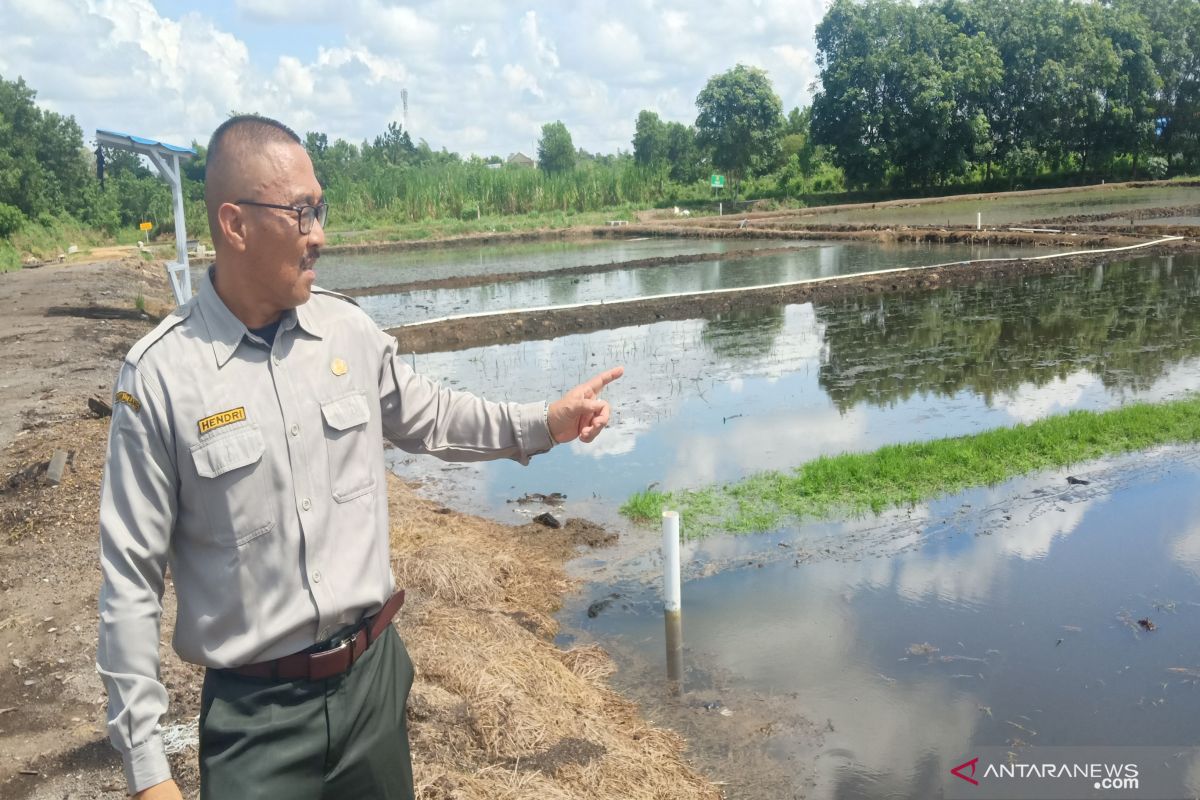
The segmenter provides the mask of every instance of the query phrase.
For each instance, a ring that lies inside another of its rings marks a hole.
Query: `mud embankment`
[[[1027,275],[1057,274],[1131,257],[1123,253],[1097,253],[1038,259],[987,260],[823,279],[778,286],[738,289],[542,310],[530,310],[450,319],[401,327],[388,331],[398,339],[402,352],[424,353],[457,350],[486,345],[550,339],[572,334],[671,320],[682,320],[771,305],[829,301],[858,296],[968,285],[978,282]],[[1200,251],[1200,245],[1183,239],[1128,251],[1139,256]],[[1109,248],[1123,246],[1121,238],[1100,237]]]
[[[1031,220],[1026,225],[1064,225],[1118,223],[1122,221],[1175,217],[1200,216],[1200,205],[1143,208],[1111,213],[1070,215]]]
[[[1155,189],[1188,188],[1200,186],[1200,178],[1178,181],[1134,181],[1024,190],[982,192],[924,197],[809,206],[802,209],[786,209],[764,212],[760,211],[748,212],[731,210],[727,217],[739,222],[742,218],[763,219],[792,216],[811,217],[841,212],[929,206],[962,201],[982,201],[1015,198],[1028,198],[1087,192],[1112,192],[1124,189],[1136,189],[1151,188]],[[681,221],[685,225],[706,225],[711,217],[698,217],[687,221]]]
[[[722,253],[705,253],[685,255],[652,257],[618,262],[609,262],[548,270],[533,270],[502,273],[466,275],[393,284],[387,284],[341,290],[342,294],[353,297],[402,293],[422,290],[451,289],[563,276],[604,273],[613,271],[663,266],[673,264],[739,260],[785,254],[804,249],[803,247],[778,247],[750,248]]]
[[[735,226],[693,227],[676,225],[624,226],[620,235],[657,236],[684,238],[712,238],[808,241],[856,241],[878,243],[912,243],[994,245],[1026,245],[1080,248],[1109,248],[1139,244],[1148,240],[1148,235],[1113,234],[1101,231],[1085,231],[1053,233],[965,228],[930,228],[859,224],[822,225],[819,229],[804,225],[780,221],[772,223],[772,227],[748,226],[743,228]],[[598,237],[618,235],[608,228],[597,228],[592,231]]]

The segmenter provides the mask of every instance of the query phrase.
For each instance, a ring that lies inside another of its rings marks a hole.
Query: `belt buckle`
[[[336,646],[310,655],[309,660],[309,680],[323,680],[348,671],[354,660],[354,653],[351,647],[353,636],[342,638]],[[333,664],[333,669],[328,665]]]
[[[318,654],[321,655],[339,653],[344,650],[349,649],[349,665],[352,665],[355,659],[353,648],[356,639],[362,632],[361,627],[354,629],[338,640],[336,645]]]

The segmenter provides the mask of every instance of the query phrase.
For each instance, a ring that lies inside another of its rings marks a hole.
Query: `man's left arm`
[[[384,435],[398,447],[409,452],[425,452],[449,461],[469,461],[510,458],[526,464],[531,456],[547,451],[555,444],[569,441],[577,437],[586,442],[594,439],[609,421],[609,404],[597,397],[604,386],[621,376],[621,368],[607,371],[582,384],[554,402],[500,403],[489,401],[469,393],[445,388],[418,374],[398,356],[395,339],[381,332],[386,339],[380,371],[380,393]]]

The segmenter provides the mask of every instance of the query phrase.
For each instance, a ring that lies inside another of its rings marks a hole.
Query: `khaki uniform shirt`
[[[173,313],[128,353],[116,386],[100,510],[102,582],[97,666],[109,692],[108,734],[123,757],[130,790],[135,792],[171,778],[158,725],[169,700],[159,677],[159,629],[165,569],[169,563],[179,604],[173,646],[184,660],[209,667],[224,668],[280,657],[308,647],[379,608],[392,593],[383,438],[405,450],[460,461],[509,457],[521,462],[552,447],[544,403],[500,404],[443,388],[418,375],[397,356],[395,339],[383,333],[352,301],[315,288],[310,301],[283,316],[272,346],[248,331],[207,283],[193,300]]]

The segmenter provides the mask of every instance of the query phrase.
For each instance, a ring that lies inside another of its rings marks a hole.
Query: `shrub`
[[[25,222],[25,217],[19,209],[14,206],[3,203],[0,203],[0,238],[7,238],[21,229]]]
[[[1152,156],[1146,159],[1145,168],[1146,174],[1151,178],[1156,180],[1165,178],[1168,172],[1168,160],[1160,156]]]

